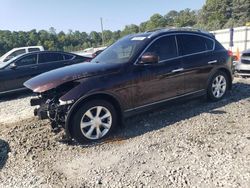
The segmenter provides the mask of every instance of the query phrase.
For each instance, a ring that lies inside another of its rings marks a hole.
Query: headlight
[[[68,105],[74,103],[74,100],[70,100],[66,101],[59,100],[59,105],[61,106]]]

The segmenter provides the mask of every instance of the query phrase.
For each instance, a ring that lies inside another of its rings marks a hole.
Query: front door
[[[135,75],[139,75],[138,76],[135,82],[136,94],[134,103],[136,107],[140,106],[149,105],[155,103],[181,95],[185,92],[183,85],[183,70],[181,58],[178,54],[176,38],[175,35],[161,37],[154,41],[145,52],[146,53],[148,52],[157,54],[159,57],[159,64],[141,64],[139,63],[134,67]]]
[[[1,92],[14,90],[22,88],[24,88],[23,83],[34,76],[38,74],[37,63],[37,54],[27,54],[14,62],[16,66],[15,68],[14,68],[10,66],[1,71],[1,77],[5,80],[3,81],[4,85],[3,91],[0,91]]]

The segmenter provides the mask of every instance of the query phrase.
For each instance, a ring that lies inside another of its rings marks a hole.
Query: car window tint
[[[73,58],[73,55],[67,54],[62,55],[64,56],[64,60],[69,60]]]
[[[206,46],[207,50],[213,50],[214,48],[214,41],[210,39],[204,38],[204,39]]]
[[[30,48],[29,47],[28,52],[32,52],[39,51],[41,50],[38,48]]]
[[[16,64],[17,66],[21,66],[32,65],[37,63],[37,55],[35,54],[31,55],[29,55],[17,61]]]
[[[208,50],[208,48],[213,48],[213,44],[210,43],[212,42],[208,42],[207,43],[206,38],[200,36],[194,35],[182,35],[178,36],[178,41],[180,45],[181,53],[183,55],[187,55],[202,52],[204,52]]]
[[[14,57],[15,57],[22,54],[26,53],[25,49],[23,49],[15,51],[8,56],[6,57],[6,61],[7,61],[13,58]]]
[[[58,53],[41,53],[43,54],[39,54],[39,59],[38,63],[47,63],[51,62],[60,61],[64,60],[64,58],[62,54]]]
[[[22,50],[18,50],[12,53],[10,56],[15,56],[13,57],[26,53],[25,49],[20,49]]]
[[[161,61],[177,57],[178,56],[176,44],[175,36],[165,36],[167,37],[163,37],[157,40],[148,48],[146,52],[151,52],[155,53],[159,56],[160,60]]]

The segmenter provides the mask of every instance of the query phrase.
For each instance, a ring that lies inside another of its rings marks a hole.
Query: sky
[[[67,32],[69,29],[74,31],[78,30],[82,32],[101,31],[100,17],[103,18],[104,29],[113,31],[118,30],[122,30],[126,25],[133,24],[139,24],[144,21],[147,21],[153,14],[158,13],[164,15],[171,10],[177,10],[177,11],[188,8],[196,10],[200,9],[205,4],[205,0],[122,0],[47,0],[0,0],[1,5],[0,8],[0,30],[23,31],[28,31],[34,29],[40,30],[43,29],[47,30],[51,27],[55,28],[56,32],[63,31]]]

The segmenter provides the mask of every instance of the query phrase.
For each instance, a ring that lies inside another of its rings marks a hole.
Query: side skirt
[[[8,94],[17,92],[22,91],[28,90],[28,89],[24,87],[22,88],[11,90],[0,92],[0,95]]]
[[[198,97],[205,96],[206,94],[206,90],[204,89],[198,91],[186,94],[171,98],[163,100],[148,104],[124,111],[124,118],[127,118],[133,116],[137,114],[143,113],[151,110],[156,109],[163,107],[165,107],[165,105],[174,102],[178,102],[183,100],[184,101],[190,99],[196,98]]]

